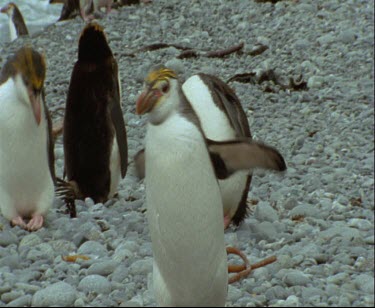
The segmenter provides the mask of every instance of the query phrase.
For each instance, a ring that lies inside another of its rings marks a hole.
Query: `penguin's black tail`
[[[55,192],[57,197],[58,197],[64,201],[67,207],[68,213],[69,213],[71,218],[77,217],[76,212],[75,201],[74,201],[78,196],[78,192],[76,183],[73,181],[66,182],[66,181],[60,178],[56,177],[56,187]]]

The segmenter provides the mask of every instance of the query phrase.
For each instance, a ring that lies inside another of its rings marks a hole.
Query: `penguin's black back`
[[[68,180],[76,181],[82,197],[90,197],[96,202],[103,202],[107,200],[110,187],[110,159],[115,131],[111,118],[110,109],[113,99],[118,93],[118,73],[117,64],[105,39],[104,34],[101,29],[92,26],[85,28],[80,38],[79,51],[79,57],[73,69],[68,94],[64,122],[64,138],[65,170]]]

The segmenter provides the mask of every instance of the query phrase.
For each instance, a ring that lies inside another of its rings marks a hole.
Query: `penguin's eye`
[[[169,90],[169,83],[164,83],[161,88],[161,90],[163,93],[167,93]]]

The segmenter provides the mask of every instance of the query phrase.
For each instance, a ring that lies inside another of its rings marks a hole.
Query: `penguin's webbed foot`
[[[18,226],[24,229],[26,229],[27,225],[21,216],[18,216],[14,218],[10,221],[10,223],[12,227]]]
[[[26,228],[24,228],[28,230],[29,231],[35,231],[39,229],[43,226],[44,220],[43,216],[39,214],[33,214],[32,217],[26,226]]]

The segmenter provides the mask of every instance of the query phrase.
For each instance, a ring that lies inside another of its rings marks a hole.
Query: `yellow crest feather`
[[[160,68],[159,68],[150,72],[146,78],[145,81],[149,84],[153,83],[157,81],[166,80],[171,79],[169,78],[177,79],[177,74],[172,70],[168,68],[164,67]]]

